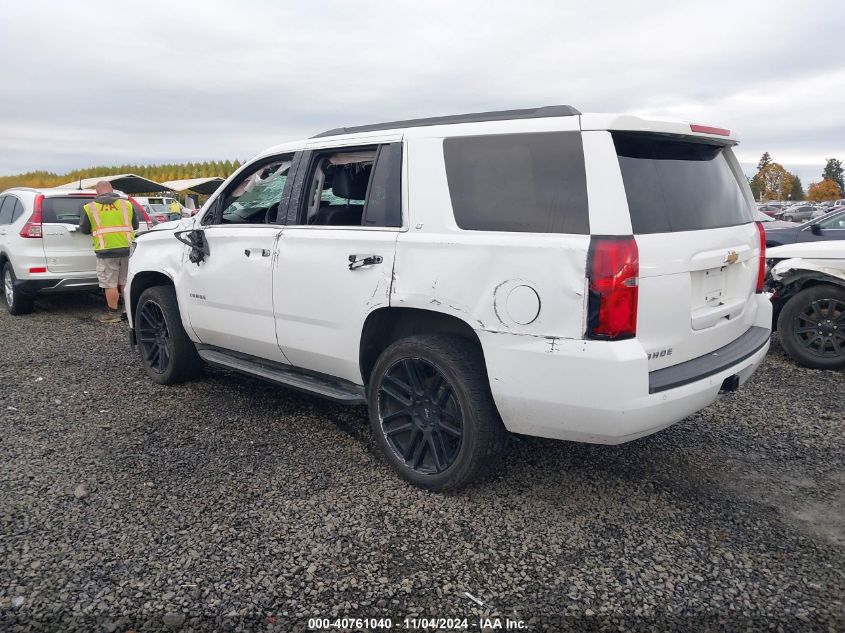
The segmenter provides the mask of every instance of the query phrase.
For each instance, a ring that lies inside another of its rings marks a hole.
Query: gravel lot
[[[476,631],[480,616],[521,618],[527,630],[726,629],[844,630],[845,626],[845,466],[842,373],[809,371],[790,363],[777,344],[751,384],[662,433],[622,446],[608,447],[518,438],[495,476],[463,492],[445,496],[422,492],[399,481],[374,453],[363,408],[343,408],[227,372],[208,370],[204,379],[178,387],[160,387],[147,380],[127,343],[125,327],[101,325],[92,318],[100,300],[81,297],[41,301],[35,315],[14,318],[0,311],[0,628],[7,630],[306,630],[309,617],[391,617],[396,630],[406,616],[465,617]]]

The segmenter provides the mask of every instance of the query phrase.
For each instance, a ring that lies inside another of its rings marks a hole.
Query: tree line
[[[45,171],[35,171],[9,176],[0,176],[0,191],[16,186],[39,188],[53,187],[79,180],[93,177],[131,173],[158,182],[191,178],[210,177],[226,178],[241,166],[241,160],[214,161],[142,165],[98,166],[75,170],[62,174]]]
[[[783,201],[787,200],[800,201],[806,200],[813,201],[824,201],[842,199],[845,186],[843,179],[844,170],[841,160],[834,158],[828,158],[822,173],[820,181],[811,183],[805,193],[802,182],[797,175],[789,172],[780,164],[773,161],[769,152],[764,152],[757,166],[757,173],[749,179],[749,184],[756,200],[763,201]]]

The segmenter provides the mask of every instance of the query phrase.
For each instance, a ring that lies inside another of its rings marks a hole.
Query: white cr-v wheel
[[[33,298],[21,292],[15,285],[16,278],[10,262],[6,262],[2,268],[3,290],[4,299],[9,313],[13,315],[21,315],[30,313],[33,309]]]

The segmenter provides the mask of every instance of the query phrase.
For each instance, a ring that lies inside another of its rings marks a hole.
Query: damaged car
[[[823,242],[791,244],[770,249],[767,255],[769,270],[766,287],[772,292],[774,319],[783,349],[802,366],[817,369],[845,369],[845,242]]]
[[[210,198],[197,215],[141,237],[132,256],[125,296],[132,340],[150,379],[168,385],[199,376],[204,365],[226,368],[343,403],[368,406],[372,434],[385,461],[405,480],[428,490],[459,489],[499,462],[509,433],[614,445],[654,433],[703,409],[722,393],[738,390],[756,370],[769,348],[773,307],[763,291],[765,239],[751,192],[734,153],[735,135],[723,128],[625,115],[583,114],[569,105],[456,115],[336,129],[267,149],[241,167]]]

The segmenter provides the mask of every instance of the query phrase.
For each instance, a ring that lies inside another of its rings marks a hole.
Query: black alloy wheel
[[[149,378],[159,384],[175,384],[189,380],[201,374],[203,364],[193,343],[188,336],[184,329],[174,288],[169,285],[149,287],[143,291],[133,311],[134,315],[135,338],[141,355],[144,368]]]
[[[152,300],[148,300],[142,305],[137,317],[138,321],[137,332],[138,343],[145,363],[155,372],[161,374],[166,371],[173,355],[171,339],[162,307]]]
[[[845,301],[834,298],[827,298],[814,300],[801,311],[793,320],[793,331],[796,337],[807,351],[822,358],[835,358],[845,354]]]
[[[432,363],[420,358],[403,358],[392,365],[384,375],[378,389],[378,413],[383,434],[388,444],[405,465],[417,473],[426,475],[442,473],[452,465],[460,452],[464,430],[463,415],[453,387],[444,376]]]
[[[777,325],[782,346],[788,354],[800,364],[815,369],[838,369],[845,368],[845,287],[832,284],[820,284],[803,289],[786,301],[779,315]]]
[[[497,465],[507,443],[507,433],[492,397],[483,354],[477,341],[454,334],[425,333],[398,339],[389,345],[379,356],[369,376],[368,403],[371,430],[375,441],[386,462],[406,481],[425,490],[440,491],[460,489],[488,473]]]

